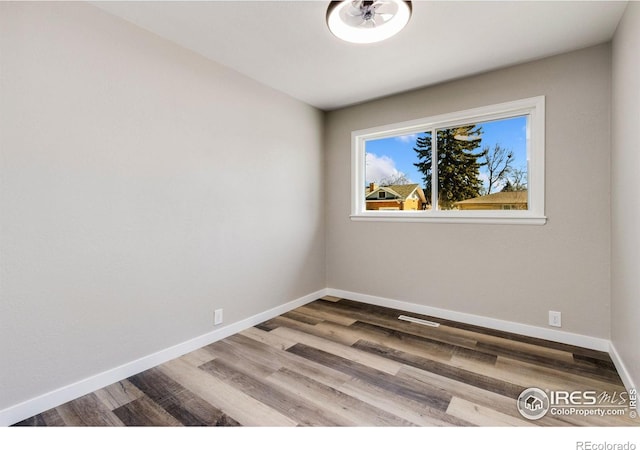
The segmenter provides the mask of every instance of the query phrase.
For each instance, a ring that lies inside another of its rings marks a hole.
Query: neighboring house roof
[[[456,202],[453,205],[487,204],[526,204],[528,201],[528,192],[524,190],[520,191],[500,192],[483,196],[477,197],[462,201]]]
[[[372,194],[376,193],[381,190],[391,193],[395,199],[406,200],[413,192],[417,190],[417,194],[423,202],[427,202],[426,201],[423,190],[419,186],[419,184],[407,184],[403,185],[377,186],[373,191],[368,186],[365,190],[365,197],[368,197]],[[373,196],[372,200],[373,199],[377,200],[377,197]]]

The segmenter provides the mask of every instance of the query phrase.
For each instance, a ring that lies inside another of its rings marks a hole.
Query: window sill
[[[449,212],[447,213],[427,213],[419,212],[413,213],[409,212],[399,213],[370,213],[352,214],[350,217],[352,221],[404,222],[435,223],[485,224],[512,225],[545,225],[547,220],[546,216],[530,215],[524,215],[488,214],[458,214]]]

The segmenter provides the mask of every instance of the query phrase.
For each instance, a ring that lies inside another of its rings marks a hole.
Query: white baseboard
[[[611,349],[609,340],[582,335],[535,326],[514,322],[438,308],[365,294],[329,288],[326,294],[338,297],[375,305],[397,309],[431,316],[488,328],[552,341],[607,352]]]
[[[613,343],[610,344],[609,354],[622,380],[625,387],[628,392],[632,389],[638,389],[639,385],[635,384],[630,374],[617,351]]]
[[[176,345],[87,378],[0,411],[0,426],[8,426],[52,408],[146,370],[227,337],[327,295],[328,289],[322,289],[263,312],[228,325]]]

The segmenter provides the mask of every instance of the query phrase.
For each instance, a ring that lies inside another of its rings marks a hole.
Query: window
[[[544,214],[544,96],[501,104],[352,132],[352,220],[419,221],[543,224],[547,221]],[[392,210],[385,204],[375,200],[393,198],[399,206]],[[377,199],[368,195],[378,189]]]

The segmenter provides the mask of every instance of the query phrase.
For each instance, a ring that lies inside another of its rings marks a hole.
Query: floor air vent
[[[440,325],[439,323],[425,320],[408,316],[404,315],[400,315],[397,319],[415,323],[433,327],[439,327]]]

